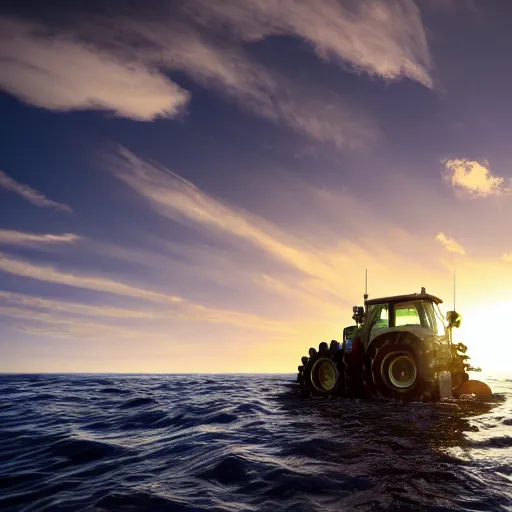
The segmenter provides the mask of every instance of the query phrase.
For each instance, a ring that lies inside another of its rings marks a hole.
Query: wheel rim
[[[334,363],[329,359],[325,358],[321,358],[316,361],[311,370],[311,381],[314,387],[319,391],[330,391],[334,389],[338,380],[338,372]]]
[[[392,388],[403,390],[411,387],[415,383],[417,376],[417,368],[415,360],[411,355],[404,353],[391,353],[386,356],[382,363],[381,367],[383,376],[385,375],[387,380]]]

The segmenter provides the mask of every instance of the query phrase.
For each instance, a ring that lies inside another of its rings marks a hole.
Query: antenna
[[[456,311],[455,307],[456,301],[456,268],[454,263],[454,267],[453,284],[453,310]]]
[[[369,270],[365,269],[365,289],[364,300],[367,300],[368,298],[368,271]]]

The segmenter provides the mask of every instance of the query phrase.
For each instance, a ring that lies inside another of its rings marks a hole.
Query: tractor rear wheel
[[[329,397],[342,396],[344,388],[344,368],[342,360],[342,352],[340,344],[333,339],[329,347],[325,342],[320,343],[318,351],[313,348],[309,348],[309,357],[303,357],[301,361],[303,363],[298,368],[299,371],[297,379],[302,396],[320,396]]]
[[[385,340],[375,351],[371,361],[371,376],[374,385],[373,392],[377,397],[389,399],[398,399],[402,401],[431,401],[434,397],[433,392],[435,382],[428,355],[424,350],[421,343],[411,336]]]

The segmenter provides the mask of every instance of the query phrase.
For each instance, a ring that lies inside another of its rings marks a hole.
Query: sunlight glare
[[[468,346],[469,363],[476,367],[481,367],[484,372],[510,370],[510,362],[512,355],[512,345],[510,328],[508,322],[512,317],[512,302],[508,301],[467,310],[464,315],[460,329],[454,331],[454,342],[460,341]]]

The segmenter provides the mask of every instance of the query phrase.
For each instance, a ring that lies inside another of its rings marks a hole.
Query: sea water
[[[0,511],[168,511],[217,510],[221,511],[406,510],[512,510],[512,375],[472,375],[488,382],[495,393],[491,399],[444,400],[435,404],[407,404],[351,399],[303,399],[294,394],[295,375],[0,375]]]

